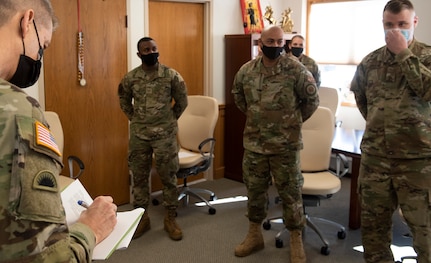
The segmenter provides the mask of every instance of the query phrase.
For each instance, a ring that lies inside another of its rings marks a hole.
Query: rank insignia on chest
[[[35,123],[36,139],[36,144],[42,146],[43,146],[55,152],[56,153],[61,157],[61,153],[57,144],[54,138],[49,129],[40,122],[36,121]]]

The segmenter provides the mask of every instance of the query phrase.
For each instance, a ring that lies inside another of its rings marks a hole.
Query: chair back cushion
[[[320,87],[318,91],[319,93],[319,98],[320,102],[319,106],[326,107],[330,109],[333,114],[334,118],[335,118],[339,104],[339,97],[337,89],[328,87]]]
[[[52,111],[46,111],[45,110],[44,115],[50,127],[50,129],[59,148],[61,153],[63,153],[64,145],[64,138],[62,126],[60,119],[57,113]]]
[[[301,166],[301,170],[306,172],[315,171],[323,171],[329,169],[331,154],[333,135],[334,137],[334,128],[335,124],[333,115],[330,109],[319,106],[312,116],[306,121],[303,124],[301,132],[304,146],[300,153]]]
[[[218,118],[218,103],[216,99],[208,96],[192,95],[188,97],[188,106],[178,120],[178,137],[181,147],[185,149],[197,152],[199,151],[198,147],[201,142],[208,138],[213,138],[214,131]],[[203,149],[204,153],[210,151],[209,146],[207,149]]]

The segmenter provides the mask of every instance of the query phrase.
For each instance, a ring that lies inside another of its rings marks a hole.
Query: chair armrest
[[[69,173],[69,177],[75,179],[79,178],[83,172],[85,168],[85,166],[81,159],[76,156],[70,156],[68,157]],[[79,168],[79,170],[77,174],[75,175],[74,176],[73,169],[73,162],[75,162],[78,164]]]
[[[215,143],[215,138],[207,138],[199,144],[198,148],[200,152],[200,153],[204,159],[211,159],[213,156],[214,149]],[[202,149],[209,143],[210,143],[210,148],[208,152],[204,152]]]

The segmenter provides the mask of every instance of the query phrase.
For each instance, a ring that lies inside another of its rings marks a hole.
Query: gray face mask
[[[24,51],[24,54],[20,55],[19,62],[16,70],[9,82],[21,88],[26,88],[31,86],[36,83],[39,77],[40,73],[41,65],[42,65],[41,61],[43,54],[43,48],[41,47],[37,29],[34,20],[33,21],[37,37],[39,46],[39,59],[35,60],[25,55],[25,51],[24,40],[22,39]]]

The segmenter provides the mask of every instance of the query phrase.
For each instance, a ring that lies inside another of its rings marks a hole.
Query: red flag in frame
[[[240,0],[241,7],[242,13],[242,17],[244,29],[244,33],[246,34],[259,33],[262,31],[264,25],[262,17],[261,9],[259,0]]]

